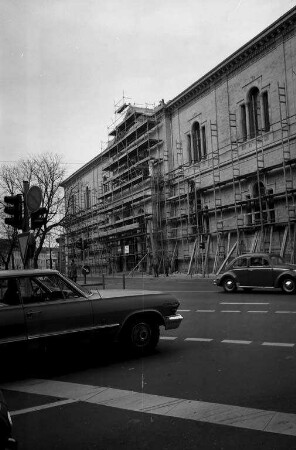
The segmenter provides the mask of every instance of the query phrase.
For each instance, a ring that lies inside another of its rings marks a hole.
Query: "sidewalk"
[[[90,274],[86,276],[86,285],[84,282],[84,276],[82,275],[78,276],[77,281],[80,284],[86,286],[103,286],[104,283],[107,289],[111,289],[109,287],[124,288],[133,281],[137,282],[142,281],[148,282],[153,280],[155,282],[160,281],[164,282],[168,282],[171,280],[175,281],[179,279],[186,280],[191,281],[189,280],[199,281],[212,280],[215,278],[215,274],[207,274],[205,277],[200,274],[192,274],[188,275],[185,273],[176,273],[170,274],[167,278],[164,274],[160,274],[158,278],[151,274],[135,272],[135,273],[129,275],[128,273],[119,273],[107,275],[105,274],[101,275],[97,274],[94,275]]]

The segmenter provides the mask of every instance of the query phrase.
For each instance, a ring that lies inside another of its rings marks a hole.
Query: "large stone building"
[[[68,258],[78,257],[93,268],[93,272],[114,271],[148,270],[155,259],[161,269],[168,258],[172,270],[203,274],[216,271],[227,256],[252,250],[276,251],[294,262],[295,232],[296,90],[296,7],[281,18],[172,100],[152,108],[123,104],[117,109],[118,121],[110,131],[108,146],[98,156],[68,178],[63,184],[71,214],[67,214],[66,234]]]

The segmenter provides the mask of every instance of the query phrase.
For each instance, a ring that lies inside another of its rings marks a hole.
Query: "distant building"
[[[276,251],[295,262],[294,252],[296,231],[295,222],[296,100],[296,8],[294,8],[168,103],[161,102],[157,107],[143,108],[124,103],[117,109],[118,121],[109,132],[110,141],[104,151],[64,181],[66,201],[70,207],[65,230],[67,255],[90,265],[95,272],[150,270],[152,260],[156,260],[162,271],[165,259],[169,257],[171,270],[198,273],[215,272],[226,257],[252,250]]]
[[[58,248],[54,247],[55,248],[44,247],[41,251],[39,255],[38,262],[38,268],[43,269],[50,268],[54,269],[58,269]],[[10,257],[9,269],[21,269],[24,267],[21,255],[19,249],[14,249],[11,258]],[[7,259],[7,252],[10,246],[8,239],[0,239],[0,254],[4,256],[5,260]],[[0,269],[5,269],[5,264],[4,266],[3,258],[1,258],[0,263]]]

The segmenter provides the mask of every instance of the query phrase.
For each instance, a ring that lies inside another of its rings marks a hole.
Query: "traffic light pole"
[[[29,233],[30,231],[29,218],[29,212],[27,206],[27,194],[29,190],[29,182],[27,181],[23,181],[23,185],[24,205],[24,213],[23,230],[21,230],[25,233]],[[31,264],[30,263],[30,258],[29,258],[26,256],[24,263],[24,269],[26,269],[30,268]],[[28,255],[28,250],[27,253]]]
[[[24,201],[24,219],[23,228],[23,232],[28,232],[30,231],[29,222],[29,215],[27,205],[27,196],[29,189],[29,182],[27,181],[23,181],[23,185]]]

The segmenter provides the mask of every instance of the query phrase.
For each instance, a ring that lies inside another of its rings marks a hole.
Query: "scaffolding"
[[[252,137],[241,135],[236,111],[228,105],[228,120],[223,122],[224,134],[228,132],[228,141],[221,143],[217,114],[215,118],[208,121],[208,132],[210,140],[210,152],[198,161],[188,161],[184,156],[184,143],[180,131],[177,139],[167,142],[164,105],[133,105],[124,98],[121,104],[117,103],[114,123],[109,129],[109,141],[102,154],[101,171],[93,171],[92,188],[89,199],[87,182],[78,181],[76,197],[80,207],[73,216],[72,231],[68,244],[70,257],[79,255],[76,243],[80,236],[86,244],[80,262],[87,261],[94,272],[106,273],[124,271],[130,273],[136,270],[150,272],[155,261],[161,271],[165,271],[165,261],[169,259],[171,271],[205,276],[218,271],[235,255],[254,251],[277,252],[295,262],[295,247],[296,231],[294,174],[295,158],[292,148],[296,139],[295,116],[290,117],[286,85],[278,83],[278,120],[264,128],[262,106],[259,102],[252,105],[253,123],[258,125]]]

